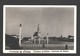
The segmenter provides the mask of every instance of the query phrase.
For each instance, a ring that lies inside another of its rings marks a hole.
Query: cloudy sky
[[[40,31],[43,37],[44,35],[45,37],[46,33],[49,33],[50,36],[61,36],[61,35],[66,37],[66,36],[70,35],[74,35],[74,8],[69,8],[71,7],[67,8],[60,8],[56,7],[58,8],[54,7],[44,7],[46,8],[42,7],[21,7],[23,8],[19,7],[7,7],[6,10],[6,33],[9,34],[14,34],[18,35],[19,33],[19,25],[21,22],[22,26],[22,36],[32,36],[33,35],[36,30],[37,32],[37,25],[40,24]]]

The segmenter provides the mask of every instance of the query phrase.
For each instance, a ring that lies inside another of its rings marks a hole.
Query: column
[[[39,38],[39,45],[40,43],[40,36]]]
[[[34,45],[36,43],[36,39],[34,39]]]
[[[47,45],[49,42],[48,36],[49,37],[47,32]]]
[[[21,46],[21,25],[20,23],[19,32],[19,46]]]

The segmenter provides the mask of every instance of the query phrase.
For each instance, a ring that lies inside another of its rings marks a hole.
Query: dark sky
[[[65,8],[47,7],[43,8],[45,7],[7,7],[6,10],[6,33],[9,34],[14,34],[18,35],[19,33],[19,25],[21,22],[22,26],[22,36],[32,36],[35,31],[37,31],[37,25],[40,24],[40,27],[41,35],[44,36],[47,34],[45,33],[49,33],[49,36],[61,36],[61,35],[66,37],[66,36],[70,35],[74,35],[74,8],[71,7],[70,9],[70,7],[68,8],[69,7]]]

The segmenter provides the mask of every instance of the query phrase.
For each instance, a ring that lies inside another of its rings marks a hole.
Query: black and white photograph
[[[72,54],[76,53],[76,43],[77,39],[76,35],[77,25],[76,27],[77,20],[76,22],[77,18],[76,16],[77,12],[77,6],[75,5],[4,5],[3,8],[3,53],[26,53],[24,54],[37,53],[35,54],[39,53],[43,54],[45,53],[47,54],[51,53],[55,54],[62,53],[60,54],[68,53],[66,54],[74,53]]]

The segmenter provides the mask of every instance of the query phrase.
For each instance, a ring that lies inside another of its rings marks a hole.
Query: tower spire
[[[39,33],[39,23],[38,26],[37,30]]]

